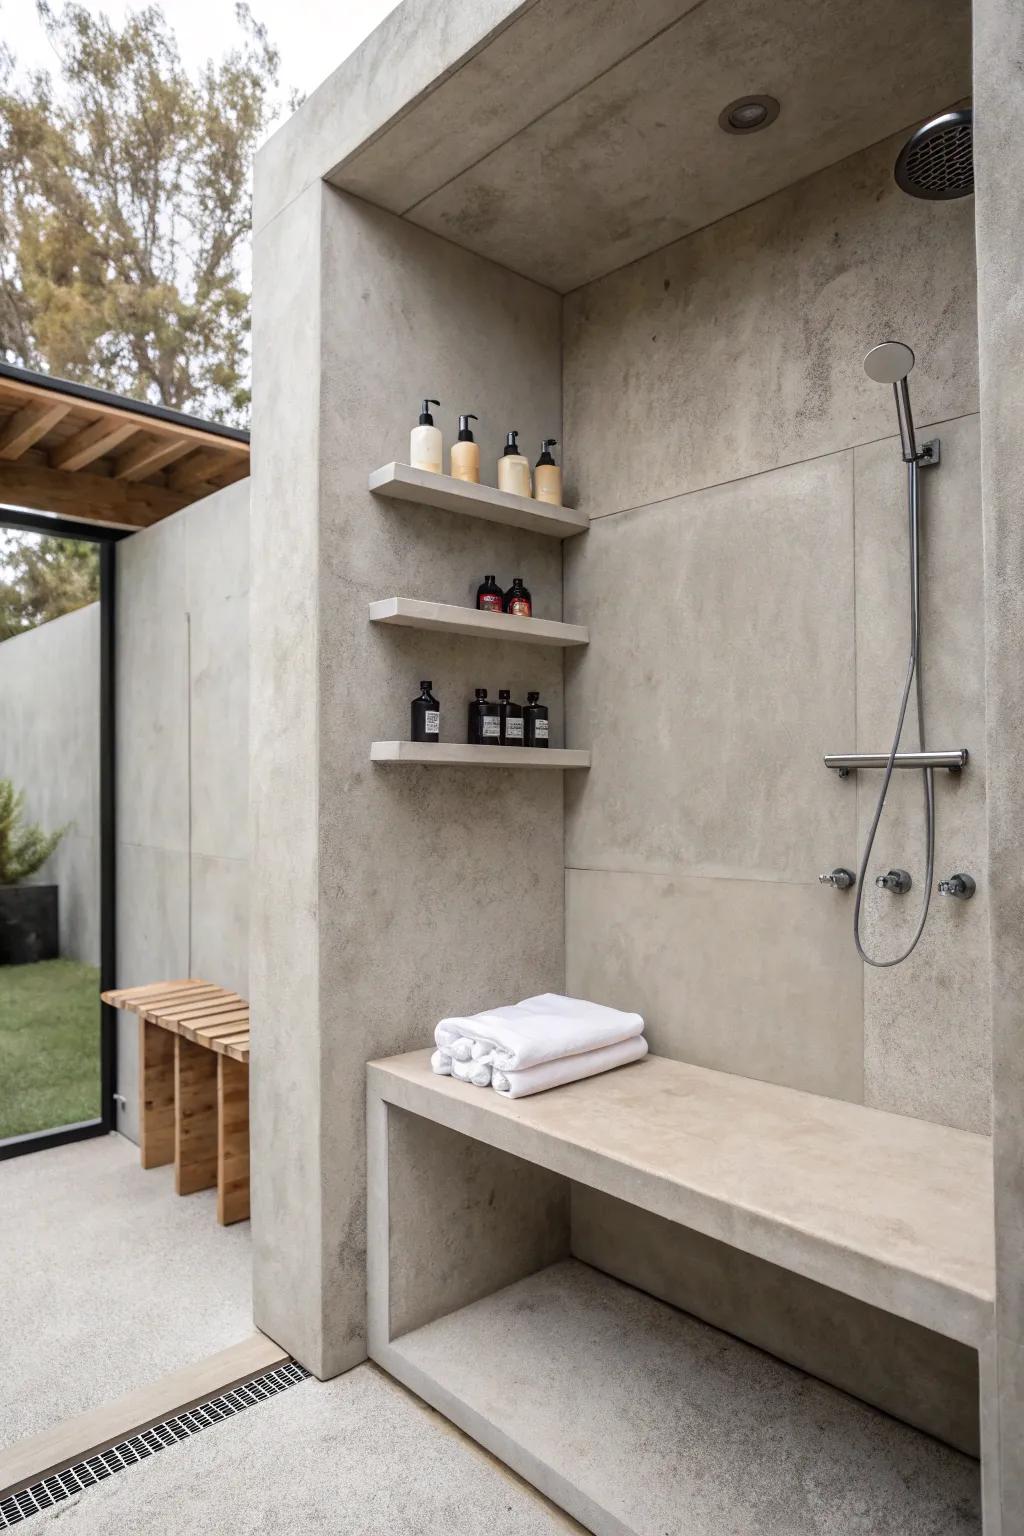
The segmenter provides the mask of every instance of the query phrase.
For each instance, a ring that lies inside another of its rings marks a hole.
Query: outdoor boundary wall
[[[116,667],[117,747],[117,985],[128,986],[194,974],[248,994],[248,745],[249,655],[248,633],[249,481],[243,481],[204,499],[117,545]],[[117,1128],[137,1141],[137,1019],[121,1013],[119,1023]]]
[[[0,778],[9,778],[25,795],[25,817],[50,833],[65,824],[68,829],[54,853],[32,880],[32,884],[56,884],[59,889],[60,955],[98,967],[100,959],[99,767],[100,629],[99,604],[94,603],[0,643]]]

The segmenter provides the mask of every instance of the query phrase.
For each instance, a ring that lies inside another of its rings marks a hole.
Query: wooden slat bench
[[[183,1195],[217,1185],[219,1222],[226,1225],[249,1218],[249,1006],[238,994],[195,978],[103,992],[103,1002],[136,1013],[139,1019],[139,1119],[141,1166],[151,1168],[174,1162],[176,1193]]]

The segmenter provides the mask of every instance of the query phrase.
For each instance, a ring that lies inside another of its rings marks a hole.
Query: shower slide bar
[[[894,760],[894,768],[904,769],[945,768],[952,772],[958,771],[967,765],[969,754],[967,748],[935,752],[920,751],[898,752]],[[826,767],[836,770],[843,776],[857,769],[885,769],[889,761],[889,753],[826,754],[823,760]]]

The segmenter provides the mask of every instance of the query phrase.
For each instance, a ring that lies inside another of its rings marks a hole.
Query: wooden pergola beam
[[[16,412],[7,422],[0,434],[0,460],[13,461],[18,459],[54,426],[67,415],[71,408],[69,404],[61,402],[48,404],[29,403]]]
[[[196,446],[192,440],[183,438],[175,439],[147,435],[142,441],[130,449],[117,460],[114,472],[114,479],[133,481],[147,478],[193,450]]]
[[[200,452],[176,469],[169,478],[170,487],[175,490],[183,490],[191,488],[231,469],[238,461],[238,454],[230,452],[226,452],[218,447]]]
[[[128,421],[114,417],[103,416],[83,429],[53,452],[50,457],[50,465],[55,471],[76,472],[108,453],[129,437],[135,435],[140,429],[138,420]]]
[[[194,498],[157,486],[114,479],[87,473],[70,474],[45,465],[0,462],[0,501],[88,522],[97,522],[130,530],[145,528],[190,504]]]

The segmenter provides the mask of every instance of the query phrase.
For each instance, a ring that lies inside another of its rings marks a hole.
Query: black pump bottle
[[[496,582],[494,574],[487,574],[477,590],[476,603],[476,608],[480,610],[499,613],[503,612],[504,604],[503,594]]]
[[[532,617],[532,601],[530,591],[525,588],[522,577],[514,577],[511,588],[505,593],[504,608],[506,613],[520,617]]]
[[[420,683],[421,692],[419,697],[413,700],[411,706],[411,739],[415,742],[439,742],[440,712],[438,700],[431,694],[432,682],[428,680]]]
[[[524,743],[523,710],[521,706],[511,701],[511,694],[509,689],[500,689],[499,694],[500,744],[520,748]]]
[[[487,689],[476,688],[474,700],[469,703],[467,741],[473,745],[500,745],[500,724],[499,705],[487,701]]]
[[[549,747],[549,730],[548,707],[539,703],[539,692],[532,691],[527,693],[527,703],[523,711],[524,745],[528,747],[545,748]]]

